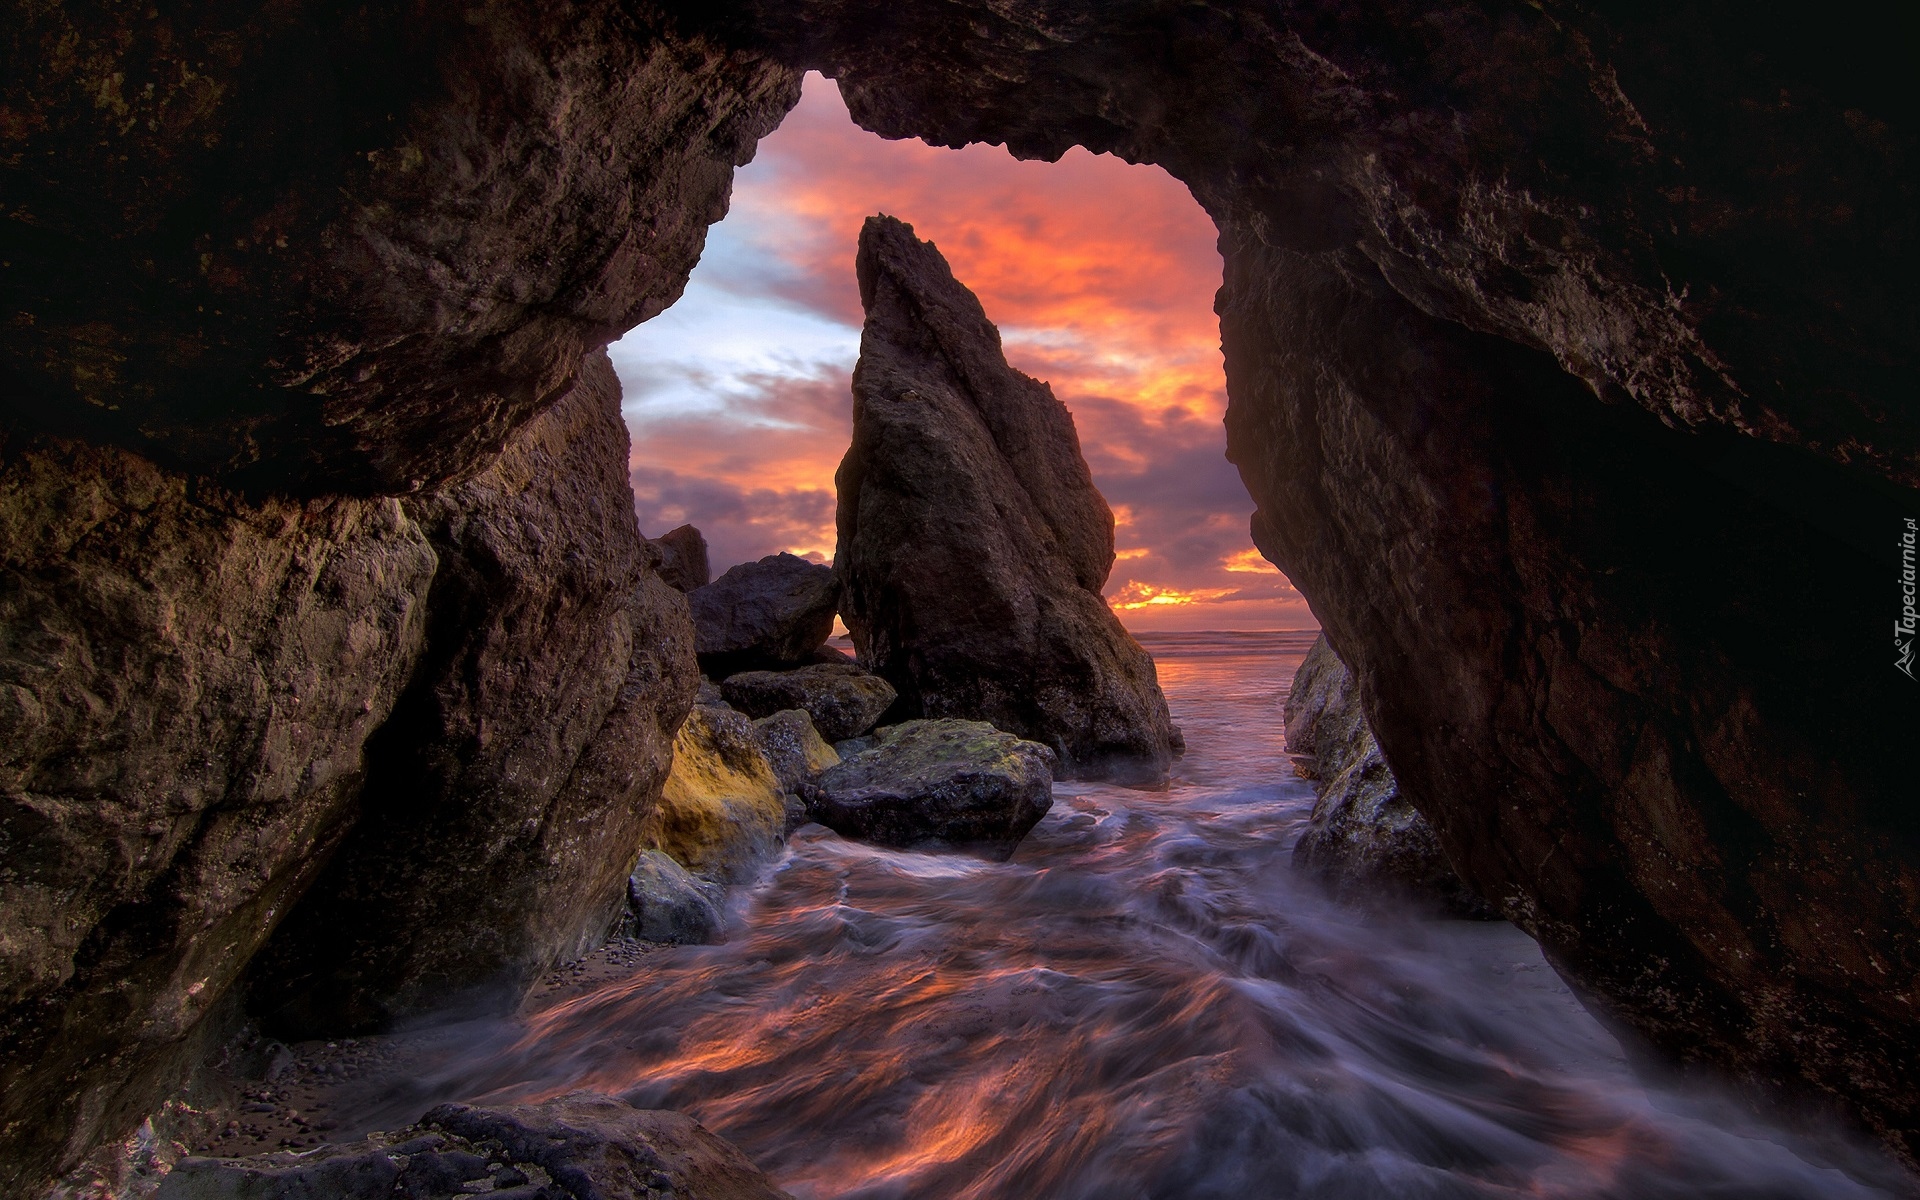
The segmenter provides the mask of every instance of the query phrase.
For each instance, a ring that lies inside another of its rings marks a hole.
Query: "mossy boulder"
[[[804,792],[812,818],[846,836],[896,848],[920,849],[949,846],[1004,859],[1051,807],[1055,755],[1048,747],[1007,734],[984,722],[942,719],[911,721],[877,730],[873,745],[823,772]]]
[[[644,826],[645,845],[668,855],[694,874],[721,883],[745,882],[756,875],[761,866],[779,853],[788,820],[783,790],[748,718],[729,709],[696,704],[674,741],[674,759],[659,806]]]

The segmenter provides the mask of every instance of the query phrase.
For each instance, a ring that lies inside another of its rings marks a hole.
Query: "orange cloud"
[[[1136,581],[1130,581],[1107,599],[1112,608],[1127,611],[1166,606],[1185,606],[1223,598],[1232,595],[1233,589],[1221,588],[1185,590],[1157,586]]]
[[[1255,548],[1250,547],[1235,552],[1222,561],[1222,569],[1231,573],[1269,574],[1277,573],[1277,569]]]
[[[1017,161],[999,147],[937,148],[917,142],[886,142],[853,126],[830,81],[810,76],[802,105],[763,146],[752,171],[777,180],[777,187],[738,190],[735,211],[779,231],[776,251],[805,277],[828,282],[822,300],[857,325],[860,316],[851,268],[851,251],[865,217],[880,210],[912,223],[920,237],[933,239],[1002,330],[1011,362],[1049,383],[1071,407],[1077,394],[1098,393],[1154,410],[1175,406],[1217,421],[1225,407],[1213,298],[1222,276],[1215,229],[1185,187],[1162,171],[1075,149],[1055,164]]]

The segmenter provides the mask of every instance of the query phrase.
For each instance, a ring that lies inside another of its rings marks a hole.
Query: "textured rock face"
[[[40,1172],[136,1125],[176,1067],[192,1033],[325,860],[365,778],[362,744],[387,717],[421,652],[435,552],[420,525],[394,500],[250,501],[180,476],[124,451],[13,436],[0,446],[0,1040],[0,1193],[27,1195]]]
[[[628,880],[627,900],[630,911],[628,927],[632,937],[663,944],[712,944],[723,940],[724,917],[710,893],[714,885],[705,886],[674,859],[660,851],[651,849],[643,851]]]
[[[1341,892],[1363,897],[1378,894],[1381,885],[1440,900],[1449,910],[1468,916],[1490,915],[1488,908],[1467,890],[1449,863],[1428,821],[1402,793],[1364,716],[1352,677],[1322,634],[1313,645],[1294,678],[1283,711],[1288,752],[1307,757],[1317,797],[1308,826],[1294,846],[1293,865],[1327,879]]]
[[[691,525],[682,525],[655,539],[650,539],[650,543],[660,554],[660,562],[656,570],[663,582],[685,594],[712,582],[707,543],[698,529]]]
[[[812,818],[846,836],[898,848],[954,847],[1004,859],[1051,807],[1054,757],[1047,747],[1003,732],[983,722],[937,719],[910,721],[878,730],[871,745],[827,770],[803,790]]]
[[[808,713],[800,709],[787,709],[753,720],[755,734],[783,791],[793,794],[823,771],[839,762],[839,754],[821,736]]]
[[[672,31],[652,6],[597,0],[507,0],[469,9],[377,9],[347,19],[305,0],[276,8],[204,3],[181,11],[7,4],[0,47],[7,311],[34,315],[10,322],[0,350],[5,418],[132,447],[166,464],[271,488],[318,492],[403,492],[471,471],[568,385],[582,355],[676,300],[712,221],[724,213],[733,169],[798,97],[795,73]]]
[[[1916,827],[1907,757],[1916,702],[1884,636],[1897,599],[1896,519],[1917,513],[1912,124],[1904,103],[1907,48],[1863,5],[1808,20],[1790,6],[1538,4],[1006,0],[675,5],[790,64],[832,70],[869,128],[1050,158],[1074,143],[1167,166],[1221,224],[1231,445],[1257,502],[1259,543],[1307,593],[1354,668],[1370,723],[1457,865],[1605,1005],[1677,1053],[1832,1092],[1911,1155],[1915,1148]],[[0,31],[5,470],[51,461],[53,478],[6,493],[8,600],[43,612],[8,622],[8,709],[8,787],[4,914],[30,914],[10,941],[0,1184],[14,1191],[139,1112],[177,1030],[212,999],[320,858],[305,848],[407,671],[427,544],[388,503],[338,497],[430,489],[473,472],[566,382],[587,348],[672,298],[738,157],[794,96],[793,70],[662,26],[644,5],[516,3],[453,10],[12,5]],[[11,514],[103,496],[93,538],[35,557],[46,522]],[[103,450],[116,445],[257,489],[245,500]],[[201,680],[227,680],[245,704],[201,697]],[[194,549],[134,559],[138,537]]]
[[[729,705],[758,719],[785,709],[801,709],[808,713],[820,736],[828,741],[840,741],[866,733],[893,704],[897,693],[885,680],[854,665],[823,663],[784,672],[746,672],[728,677],[721,686]]]
[[[697,648],[702,669],[718,677],[761,667],[783,668],[806,662],[831,634],[838,598],[832,570],[784,552],[730,568],[718,580],[689,594],[689,603],[697,633]]]
[[[750,881],[764,864],[779,853],[788,817],[781,787],[747,717],[722,706],[696,706],[674,740],[673,759],[660,802],[646,818],[643,836],[647,845],[667,854],[695,874],[720,884]]]
[[[857,266],[866,321],[854,377],[854,441],[838,472],[836,573],[841,585],[843,615],[865,662],[897,689],[908,714],[983,720],[1056,749],[1065,772],[1163,779],[1172,758],[1173,732],[1151,659],[1126,632],[1099,594],[1113,562],[1112,514],[1093,484],[1069,414],[1047,386],[1007,366],[996,330],[971,292],[954,279],[942,255],[901,222],[876,216],[863,229]]]
[[[1830,1093],[1912,1158],[1920,1152],[1920,1027],[1912,1006],[1920,971],[1920,841],[1906,752],[1920,697],[1894,666],[1900,520],[1920,512],[1920,422],[1910,396],[1920,329],[1912,287],[1916,128],[1897,86],[1903,54],[1867,5],[1807,23],[1787,8],[1555,2],[1520,8],[1440,0],[1292,5],[1022,0],[903,7],[851,0],[780,4],[734,3],[735,34],[834,75],[865,127],[946,144],[999,141],[1021,156],[1051,158],[1076,144],[1166,166],[1221,226],[1230,450],[1254,496],[1256,542],[1300,586],[1357,676],[1369,723],[1458,868],[1609,1010],[1678,1055]]]
[[[420,1127],[298,1153],[280,1153],[247,1159],[187,1158],[161,1183],[155,1200],[389,1200],[454,1200],[482,1192],[516,1200],[635,1200],[664,1195],[696,1200],[783,1200],[787,1196],[734,1147],[683,1114],[666,1110],[639,1110],[603,1094],[575,1093],[539,1104],[494,1108],[444,1104],[425,1115]]]
[[[252,1006],[281,1037],[308,1037],[381,1028],[401,1016],[453,1002],[470,989],[514,989],[602,937],[620,908],[621,884],[641,845],[640,826],[665,780],[675,730],[691,704],[695,671],[683,598],[648,572],[626,480],[626,440],[611,363],[597,353],[568,397],[523,429],[496,463],[466,483],[405,505],[439,550],[425,657],[408,691],[371,745],[358,825],[253,971]]]

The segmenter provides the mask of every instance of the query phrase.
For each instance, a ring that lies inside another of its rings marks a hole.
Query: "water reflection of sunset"
[[[1001,328],[1010,362],[1051,385],[1072,411],[1097,482],[1116,511],[1120,552],[1107,592],[1128,623],[1140,628],[1299,628],[1315,623],[1303,601],[1277,570],[1247,570],[1250,502],[1223,453],[1224,386],[1212,300],[1221,275],[1213,227],[1183,187],[1159,170],[1073,150],[1058,164],[1016,161],[996,146],[951,150],[878,138],[853,126],[831,82],[810,76],[802,103],[737,179],[732,216],[710,234],[708,253],[681,303],[614,346],[635,439],[633,474],[643,528],[650,536],[689,520],[709,534],[716,568],[781,549],[825,558],[833,547],[833,473],[849,438],[849,381],[862,317],[851,264],[861,221],[878,210],[900,217],[936,243]]]
[[[1187,748],[1174,787],[1155,792],[1087,782],[1058,785],[1053,808],[1007,861],[882,849],[803,825],[760,883],[734,890],[725,944],[663,947],[535,996],[518,1019],[465,1026],[409,1060],[407,1088],[378,1092],[383,1129],[445,1099],[515,1103],[588,1090],[687,1113],[736,1145],[798,1200],[1086,1200],[1332,1196],[1690,1200],[1701,1195],[1853,1200],[1898,1193],[1848,1178],[1878,1160],[1815,1123],[1798,1133],[1768,1122],[1700,1080],[1638,1081],[1619,1045],[1563,984],[1525,934],[1505,923],[1445,920],[1387,902],[1362,908],[1336,899],[1287,864],[1314,793],[1290,768],[1274,710],[1312,635],[1147,633]]]

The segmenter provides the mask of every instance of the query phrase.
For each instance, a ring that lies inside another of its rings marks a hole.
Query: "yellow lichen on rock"
[[[760,864],[778,854],[786,824],[785,799],[768,759],[756,739],[749,719],[727,708],[697,705],[675,739],[673,764],[657,810],[644,827],[645,845],[666,853],[693,873],[718,882],[739,882],[751,878]]]

